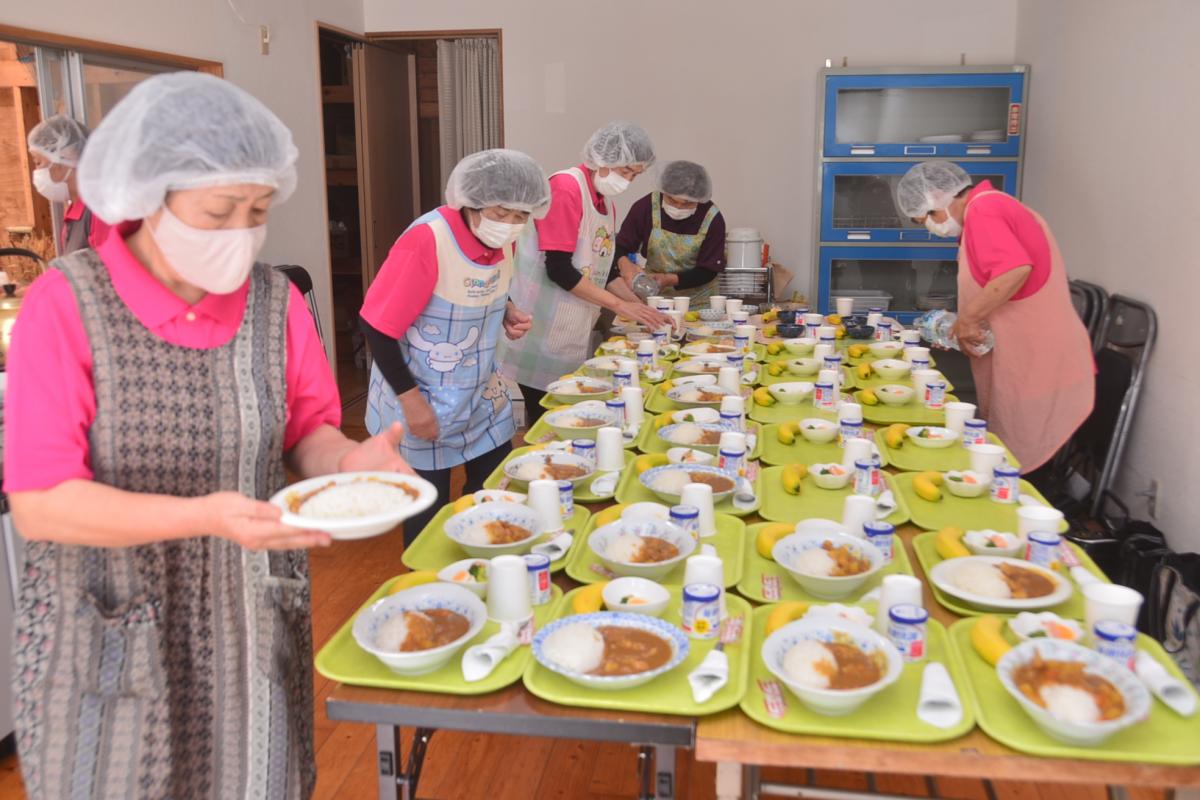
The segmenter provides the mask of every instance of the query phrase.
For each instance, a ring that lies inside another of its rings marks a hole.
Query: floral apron
[[[681,273],[695,267],[698,259],[701,247],[711,224],[718,212],[715,205],[710,206],[697,234],[683,234],[666,231],[662,227],[661,192],[653,192],[652,197],[652,230],[647,243],[647,273]],[[702,286],[679,290],[672,290],[674,296],[687,296],[694,300],[705,299],[714,294],[717,284],[715,272],[713,278]]]

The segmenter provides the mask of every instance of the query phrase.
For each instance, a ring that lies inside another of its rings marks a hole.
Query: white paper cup
[[[838,418],[839,422],[863,422],[863,416],[862,407],[859,403],[845,402],[839,406],[838,413]]]
[[[543,533],[559,531],[563,529],[563,522],[560,504],[559,488],[557,481],[548,479],[540,479],[529,482],[527,504],[537,515]]]
[[[1018,526],[1018,534],[1022,540],[1027,540],[1029,534],[1036,532],[1059,533],[1061,523],[1064,519],[1064,513],[1058,510],[1044,505],[1020,505],[1017,510]]]
[[[835,299],[836,310],[837,314],[843,317],[852,315],[854,310],[854,297],[839,297]]]
[[[728,315],[731,315],[741,310],[743,305],[743,300],[735,298],[727,298],[725,302],[725,310]]]
[[[1087,631],[1091,633],[1096,623],[1101,620],[1112,620],[1136,626],[1139,611],[1143,601],[1143,596],[1135,590],[1121,585],[1098,582],[1089,582],[1080,588],[1084,596]]]
[[[719,411],[724,414],[745,414],[745,399],[739,394],[737,395],[728,395],[722,398]]]
[[[643,339],[637,343],[637,353],[640,355],[646,355],[655,356],[657,353],[657,346],[653,339]]]
[[[804,315],[804,322],[807,327],[814,329],[824,324],[824,317],[821,313],[811,312]]]
[[[640,425],[644,418],[644,398],[641,386],[629,386],[621,388],[621,398],[625,403],[625,425]]]
[[[903,360],[912,363],[915,359],[928,361],[930,356],[930,348],[918,345],[910,345],[904,347],[902,352],[903,356]]]
[[[854,469],[856,460],[864,460],[869,458],[873,455],[872,440],[863,438],[856,438],[845,441],[843,456],[843,466],[850,470]]]
[[[671,323],[667,325],[663,325],[656,329],[656,332],[663,335],[668,339],[670,339],[674,333],[674,327]]]
[[[746,434],[735,431],[723,431],[720,437],[718,447],[719,451],[742,452],[746,451],[747,441]]]
[[[900,332],[900,341],[906,346],[921,346],[921,342],[922,340],[920,331],[913,329],[905,329]]]
[[[677,297],[673,298],[673,310],[687,312],[690,310],[690,297],[685,296],[683,297]]]
[[[813,359],[822,360],[827,356],[833,355],[835,350],[835,345],[827,344],[815,344],[813,352]]]
[[[702,552],[694,555],[685,561],[685,575],[683,583],[684,587],[695,584],[706,584],[718,587],[720,591],[719,598],[720,615],[723,620],[727,616],[723,562],[716,554],[715,548],[710,545],[701,545]]]
[[[836,327],[829,325],[820,325],[817,329],[817,339],[830,339],[836,337]]]
[[[710,308],[714,311],[721,313],[725,313],[727,299],[725,296],[717,295],[712,295],[710,298]]]
[[[878,326],[882,319],[882,314],[879,312],[870,312],[867,316],[867,324],[873,327]]]
[[[976,444],[967,448],[970,460],[970,467],[972,471],[991,477],[995,468],[1005,463],[1005,452],[1003,447],[989,443],[987,444]]]
[[[638,362],[633,359],[622,358],[617,359],[618,371],[629,373],[634,381],[638,380],[639,373]]]
[[[752,344],[755,336],[756,330],[755,326],[748,324],[739,324],[735,326],[735,336],[737,337],[750,339]]]
[[[680,504],[694,506],[699,510],[698,523],[699,536],[703,538],[713,536],[717,533],[714,508],[712,487],[708,484],[698,483],[691,483],[684,486],[681,492]]]
[[[864,523],[876,521],[876,499],[869,495],[852,494],[846,497],[843,505],[842,524],[847,530],[850,535],[865,539],[863,528]]]
[[[945,426],[961,435],[964,430],[964,423],[968,420],[973,419],[977,408],[975,404],[960,402],[948,402],[944,404],[945,414]]]
[[[665,312],[672,321],[672,325],[676,336],[680,336],[684,328],[685,316],[686,312],[675,310],[670,310]]]
[[[644,301],[649,307],[657,309],[659,302],[666,299],[665,297],[656,295],[648,297]]]
[[[487,612],[490,620],[502,623],[511,623],[524,622],[532,616],[531,594],[526,563],[522,556],[512,555],[502,555],[491,559],[488,573]]]
[[[730,319],[735,324],[744,324],[748,322],[750,314],[744,310],[740,310],[731,314],[730,315]]]
[[[886,576],[882,579],[874,627],[878,631],[882,633],[886,632],[889,620],[888,613],[893,606],[900,605],[915,605],[923,608],[922,584],[919,579],[909,575],[894,574]],[[903,546],[897,541],[894,546]]]
[[[915,397],[916,402],[923,403],[925,398],[925,390],[928,383],[941,379],[941,375],[938,371],[930,369],[922,369],[918,370],[913,370],[910,374],[916,394]]]
[[[741,383],[741,373],[736,367],[724,366],[718,370],[717,386],[732,391],[740,391]]]
[[[604,472],[619,471],[625,467],[622,429],[618,427],[603,427],[597,430],[596,447],[597,470]]]

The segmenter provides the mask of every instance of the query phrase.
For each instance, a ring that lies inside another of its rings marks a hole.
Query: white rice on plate
[[[1050,715],[1065,722],[1075,724],[1092,724],[1101,721],[1100,710],[1092,694],[1085,690],[1077,687],[1063,684],[1046,684],[1040,688],[1039,693]]]
[[[783,670],[792,681],[808,688],[825,689],[829,687],[832,676],[837,673],[838,664],[831,651],[820,642],[811,640],[806,640],[798,643],[788,650],[783,659]]]
[[[796,557],[792,565],[793,570],[810,575],[824,577],[832,576],[837,566],[835,561],[825,549],[817,547],[806,550]]]
[[[582,622],[562,626],[546,637],[543,647],[546,657],[568,670],[585,674],[593,672],[602,665],[604,654],[604,638],[594,627]]]
[[[640,536],[628,533],[622,533],[612,539],[607,549],[607,555],[611,560],[623,563],[634,563],[642,548],[642,541]]]
[[[998,568],[992,564],[976,562],[962,564],[953,576],[953,582],[961,589],[982,596],[998,599],[1011,599],[1011,590]]]
[[[360,480],[330,485],[317,491],[303,501],[295,511],[299,516],[318,519],[345,519],[372,516],[392,512],[412,502],[415,498],[404,487],[379,480]]]

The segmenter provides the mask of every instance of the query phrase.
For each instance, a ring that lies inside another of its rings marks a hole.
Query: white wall
[[[1200,287],[1196,251],[1196,186],[1200,184],[1200,159],[1193,144],[1200,126],[1200,64],[1195,37],[1200,28],[1200,5],[1190,0],[1149,0],[1135,4],[1122,0],[1020,0],[1016,58],[1032,65],[1024,199],[1046,217],[1061,245],[1070,275],[1151,303],[1159,315],[1159,337],[1117,490],[1144,519],[1147,505],[1134,495],[1156,478],[1162,483],[1158,520],[1176,549],[1200,550],[1200,529],[1196,526],[1200,428],[1196,399],[1200,386],[1200,371],[1194,368],[1193,330]]]
[[[502,28],[505,145],[531,153],[550,171],[573,165],[589,133],[611,119],[634,119],[648,130],[662,159],[685,158],[706,164],[714,178],[716,200],[731,226],[757,226],[772,245],[772,257],[800,273],[800,290],[807,290],[811,273],[817,88],[817,72],[829,57],[839,66],[844,55],[852,66],[907,65],[957,65],[964,50],[969,64],[1012,64],[1016,17],[1016,0],[970,0],[925,4],[872,0],[760,0],[744,3],[704,0],[611,0],[605,3],[473,0],[439,3],[364,0],[367,31],[397,31]],[[624,208],[651,188],[648,180],[636,182],[620,205]]]
[[[241,25],[225,0],[102,0],[85,4],[77,0],[38,0],[34,2],[6,3],[1,22],[21,27],[222,62],[225,77],[263,100],[292,130],[299,152],[299,189],[288,202],[272,210],[264,260],[274,263],[293,263],[305,266],[313,276],[322,310],[326,342],[331,342],[332,318],[321,133],[321,116],[315,20],[360,33],[363,29],[363,10],[360,0],[233,0],[250,26]],[[262,56],[258,48],[258,26],[267,23],[271,32],[270,55]]]

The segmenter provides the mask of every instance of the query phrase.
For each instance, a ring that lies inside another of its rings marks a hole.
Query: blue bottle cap
[[[901,604],[890,607],[888,614],[890,619],[895,622],[902,624],[919,624],[927,622],[929,615],[927,610],[919,606],[908,604]]]

